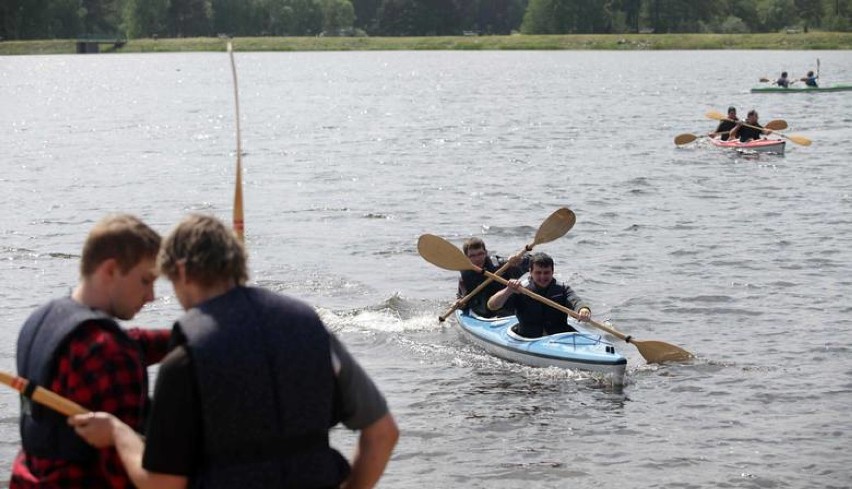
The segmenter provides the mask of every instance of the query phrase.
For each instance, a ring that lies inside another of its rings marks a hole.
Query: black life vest
[[[574,331],[574,328],[567,324],[567,314],[525,295],[517,294],[512,297],[519,322],[517,329],[518,334],[527,337],[538,337],[551,334]],[[543,290],[538,288],[531,279],[523,286],[528,289],[561,305],[573,310],[579,304],[579,300],[573,293],[569,287],[554,280]],[[572,301],[572,297],[577,299]]]
[[[184,335],[198,385],[201,402],[204,447],[202,468],[192,483],[203,488],[336,487],[348,476],[349,466],[344,458],[329,446],[328,429],[337,423],[334,412],[335,379],[331,359],[329,333],[313,309],[301,301],[258,288],[236,287],[226,293],[203,303],[187,312],[176,324],[177,336]]]
[[[17,367],[19,375],[29,380],[33,389],[36,385],[48,388],[56,373],[58,353],[63,349],[74,332],[85,323],[95,322],[102,328],[110,332],[121,342],[126,342],[129,348],[139,348],[137,343],[128,337],[113,318],[102,312],[79,303],[68,297],[54,300],[40,307],[28,317],[19,335],[17,346]],[[79,463],[93,460],[97,455],[97,451],[80,438],[68,425],[65,416],[21,396],[20,430],[23,448],[28,454],[43,458],[67,460]],[[144,395],[147,401],[147,374],[140,351],[139,360],[146,387]],[[147,410],[148,403],[144,402],[142,411]],[[138,430],[143,426],[137,426],[133,428]],[[139,418],[144,419],[144,411]]]
[[[464,308],[465,312],[469,310],[482,317],[503,316],[511,315],[512,311],[508,309],[504,308],[499,311],[492,311],[488,309],[487,304],[488,299],[496,293],[503,289],[505,286],[496,281],[492,281],[481,291],[468,301]],[[461,271],[461,284],[464,288],[464,295],[471,292],[488,278],[485,274],[470,270]],[[507,262],[499,256],[494,255],[488,257],[485,262],[483,268],[489,272],[494,273]],[[518,278],[524,274],[523,264],[528,263],[528,261],[524,261],[520,267],[510,267],[502,276],[507,279]]]

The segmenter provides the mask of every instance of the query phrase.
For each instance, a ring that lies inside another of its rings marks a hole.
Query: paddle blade
[[[704,115],[708,118],[717,120],[721,121],[726,119],[726,116],[716,111],[709,111]]]
[[[570,209],[564,208],[560,208],[549,216],[540,226],[536,234],[533,242],[533,246],[544,243],[550,242],[563,236],[573,227],[576,221],[576,216]]]
[[[679,146],[690,143],[696,140],[699,137],[693,134],[685,133],[677,135],[674,140],[675,144]]]
[[[771,120],[763,127],[774,131],[787,129],[789,124],[784,120]]]
[[[461,250],[444,239],[434,235],[428,234],[423,234],[418,240],[418,252],[425,260],[441,268],[454,271],[471,270],[477,269],[464,254]]]
[[[679,347],[661,341],[651,340],[631,340],[630,343],[634,344],[645,360],[649,363],[682,362],[692,359],[694,355]]]
[[[768,82],[770,81],[769,79],[765,77],[762,77],[758,80],[761,82],[766,83],[764,82]]]
[[[810,146],[813,142],[808,138],[803,136],[797,135],[781,135],[797,144],[804,146]]]

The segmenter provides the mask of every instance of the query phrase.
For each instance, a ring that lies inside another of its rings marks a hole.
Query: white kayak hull
[[[499,318],[481,318],[456,310],[456,316],[462,335],[471,342],[493,355],[512,362],[535,367],[552,367],[593,372],[605,375],[616,385],[623,384],[627,361],[611,343],[605,340],[596,330],[590,331],[581,323],[575,321],[570,323],[578,332],[562,333],[536,338],[522,338],[510,329],[519,322],[515,316]]]

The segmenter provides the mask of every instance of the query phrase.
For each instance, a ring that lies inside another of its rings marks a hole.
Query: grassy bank
[[[234,38],[234,48],[239,51],[336,51],[359,50],[696,50],[715,49],[852,50],[852,33],[822,32],[805,33],[739,34],[649,34],[597,35],[540,35],[425,37],[252,37]],[[101,52],[152,52],[221,51],[225,49],[225,42],[218,38],[183,38],[179,39],[131,39],[122,48],[114,49],[108,44],[101,45]],[[71,54],[76,52],[75,40],[42,40],[38,41],[0,41],[0,55],[49,54]]]

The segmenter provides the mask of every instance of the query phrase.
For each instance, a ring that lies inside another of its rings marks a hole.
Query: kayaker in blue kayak
[[[477,237],[473,237],[466,240],[463,244],[463,251],[473,264],[490,272],[494,273],[505,264],[509,262],[510,266],[502,276],[508,279],[521,278],[529,267],[529,255],[524,253],[512,256],[508,260],[496,255],[490,255],[483,240]],[[511,311],[504,310],[492,311],[488,309],[487,304],[489,298],[504,288],[503,284],[493,281],[467,302],[461,309],[470,311],[481,317],[507,316],[512,315]],[[470,270],[460,272],[458,285],[457,298],[461,299],[485,281],[486,275]]]
[[[720,121],[716,129],[708,134],[712,138],[719,138],[724,141],[728,140],[732,129],[736,126],[738,122],[737,111],[735,107],[732,106],[728,108],[727,115],[727,119]]]
[[[236,234],[212,216],[192,215],[179,224],[162,245],[158,259],[159,271],[171,281],[177,298],[186,313],[175,322],[172,337],[174,346],[159,370],[151,413],[144,439],[116,417],[103,412],[74,416],[68,420],[82,438],[98,448],[114,446],[136,488],[183,489],[191,486],[250,489],[273,488],[374,487],[383,473],[400,433],[381,393],[334,335],[325,327],[313,307],[297,299],[245,284],[247,277],[245,251]],[[339,422],[360,433],[352,467],[329,443],[329,430]]]
[[[487,304],[489,309],[496,310],[509,307],[520,321],[514,332],[523,337],[534,338],[558,333],[575,331],[567,322],[567,314],[518,292],[522,286],[578,313],[582,322],[591,319],[591,310],[568,285],[554,280],[554,261],[547,253],[537,252],[531,256],[530,276],[525,282],[515,279],[509,280],[508,286],[491,297]]]
[[[812,71],[808,71],[806,77],[801,78],[801,81],[805,82],[806,85],[810,87],[818,87],[817,78],[819,78],[813,74],[815,73],[811,70]]]
[[[786,71],[782,72],[781,77],[776,80],[776,85],[784,88],[788,88],[791,82],[788,77],[788,73]]]
[[[766,134],[770,134],[772,131],[768,129],[764,129],[758,122],[758,114],[756,110],[753,109],[748,112],[747,117],[744,123],[741,122],[737,124],[735,128],[731,131],[730,136],[733,140],[738,138],[741,142],[747,142],[753,140],[761,139],[761,135]]]

